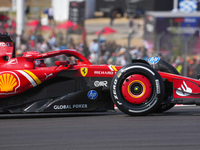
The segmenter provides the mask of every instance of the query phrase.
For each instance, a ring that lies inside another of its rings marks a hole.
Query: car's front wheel
[[[118,71],[115,75],[112,81],[111,88],[111,96],[113,101],[120,110],[125,113],[131,115],[146,115],[150,113],[155,111],[158,107],[159,108],[163,98],[164,92],[164,84],[162,79],[158,72],[152,68],[152,67],[147,64],[141,63],[134,63],[125,66]]]

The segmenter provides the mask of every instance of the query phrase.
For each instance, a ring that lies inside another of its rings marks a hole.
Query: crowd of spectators
[[[125,46],[120,45],[113,41],[106,41],[105,39],[101,39],[100,42],[96,39],[95,39],[88,43],[86,41],[82,42],[76,43],[72,37],[70,38],[69,39],[68,47],[66,47],[66,43],[64,42],[63,41],[63,36],[60,35],[60,33],[56,34],[52,34],[47,40],[40,34],[35,37],[33,33],[31,32],[30,31],[29,35],[24,34],[24,33],[20,36],[11,35],[16,43],[16,55],[18,56],[22,56],[23,52],[32,51],[37,51],[40,53],[44,53],[57,50],[69,48],[70,49],[74,49],[76,50],[83,55],[94,64],[107,64],[120,65],[124,66],[128,63],[130,63],[131,59],[136,59],[138,58],[147,60],[147,52],[145,48],[143,47],[134,47],[130,48],[130,50]],[[37,39],[37,43],[35,43],[35,38],[38,38]]]
[[[184,58],[180,56],[177,56],[175,60],[172,64],[177,70],[181,75],[185,75],[189,77],[196,78],[197,78],[197,75],[200,74],[200,62],[196,56],[188,58],[186,62],[184,62]],[[186,64],[186,72],[184,72],[184,67]]]

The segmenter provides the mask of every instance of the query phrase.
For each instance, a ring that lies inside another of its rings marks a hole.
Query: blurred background
[[[158,56],[170,63],[183,75],[196,78],[197,74],[200,74],[200,0],[41,0],[0,0],[0,27],[1,33],[9,33],[16,44],[17,56],[22,56],[23,52],[32,51],[37,51],[42,53],[64,49],[74,49],[82,54],[94,64],[102,64],[125,65],[131,62],[132,59],[141,59],[148,60],[149,57]]]

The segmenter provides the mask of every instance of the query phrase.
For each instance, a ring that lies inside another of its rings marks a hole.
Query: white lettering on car
[[[113,75],[115,73],[111,71],[94,71],[94,75],[95,74],[105,75],[103,74],[107,75]]]
[[[74,109],[87,108],[88,108],[87,104],[75,104],[71,105],[54,105],[53,109],[54,108],[56,110],[61,110]]]
[[[57,110],[67,109],[71,109],[71,105],[54,105],[54,109]]]
[[[88,108],[87,105],[88,104],[74,104],[72,108],[77,108],[75,109],[80,108]]]
[[[108,82],[106,81],[95,81],[94,84],[95,87],[107,87]]]
[[[0,42],[0,47],[7,47],[5,46],[9,47],[10,47],[10,46],[9,42]]]

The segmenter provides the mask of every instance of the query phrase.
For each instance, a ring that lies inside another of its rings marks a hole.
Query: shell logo
[[[16,90],[19,86],[19,82],[17,77],[13,74],[9,73],[4,73],[0,75],[0,93],[8,93],[12,92],[10,93],[16,92]]]

